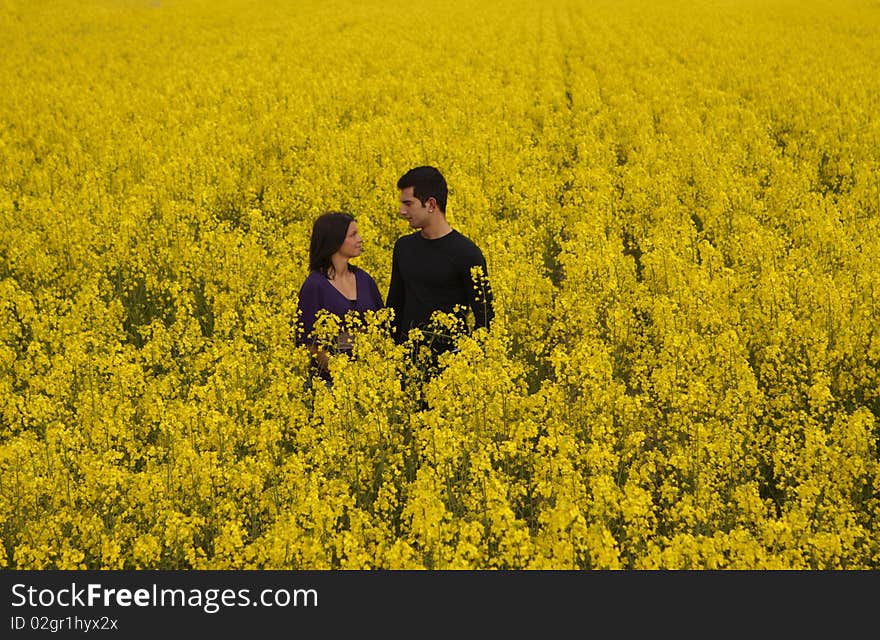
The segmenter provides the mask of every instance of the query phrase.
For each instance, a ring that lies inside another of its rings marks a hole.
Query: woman
[[[314,357],[313,361],[320,376],[329,384],[330,378],[328,367],[330,352],[318,345],[314,330],[318,311],[325,310],[344,320],[347,313],[354,311],[358,314],[381,309],[384,305],[375,281],[366,271],[349,264],[349,260],[362,254],[362,239],[353,215],[342,212],[328,212],[319,216],[314,222],[310,241],[309,260],[309,274],[300,289],[298,307],[300,315],[301,330],[298,334],[298,343],[307,345]],[[349,333],[342,331],[331,348],[334,352],[351,352],[352,339]]]

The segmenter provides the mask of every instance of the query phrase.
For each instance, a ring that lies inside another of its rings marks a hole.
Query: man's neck
[[[452,229],[448,222],[443,217],[431,225],[423,227],[420,232],[423,237],[431,240],[438,239],[450,233]]]

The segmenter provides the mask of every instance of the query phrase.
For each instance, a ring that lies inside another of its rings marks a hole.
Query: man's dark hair
[[[429,197],[435,198],[438,208],[445,214],[448,192],[446,180],[439,170],[431,166],[421,166],[410,169],[397,181],[397,188],[401,190],[413,186],[413,195],[424,205]]]
[[[348,213],[332,211],[321,214],[314,222],[311,236],[309,254],[309,271],[318,271],[329,278],[329,271],[332,267],[331,257],[342,245],[345,240],[350,225],[354,220],[354,216]]]

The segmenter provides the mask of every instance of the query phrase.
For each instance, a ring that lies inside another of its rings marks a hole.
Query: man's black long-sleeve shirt
[[[426,327],[433,311],[455,313],[464,322],[468,308],[474,312],[475,327],[488,327],[494,316],[492,292],[488,284],[486,262],[481,250],[469,239],[457,231],[453,231],[437,239],[427,239],[417,232],[399,238],[395,244],[392,259],[392,271],[386,306],[394,310],[394,336],[399,343],[407,339],[409,329]],[[474,281],[471,270],[475,266],[480,267],[484,277],[483,281]]]

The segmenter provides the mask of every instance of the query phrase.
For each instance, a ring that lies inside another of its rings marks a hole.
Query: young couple
[[[388,293],[384,304],[374,279],[363,270],[350,264],[348,260],[362,254],[362,241],[353,215],[340,212],[325,212],[314,221],[310,245],[309,274],[299,292],[300,329],[297,342],[309,346],[317,372],[325,381],[330,382],[328,367],[330,352],[316,344],[314,332],[318,312],[324,309],[342,320],[350,312],[361,314],[388,306],[394,311],[392,326],[394,339],[400,344],[407,340],[411,329],[421,329],[434,356],[454,348],[454,334],[447,331],[433,334],[430,321],[435,310],[457,316],[459,332],[465,330],[468,310],[473,311],[475,326],[488,328],[494,315],[491,290],[488,285],[486,262],[481,250],[469,239],[451,227],[445,217],[448,190],[444,176],[434,167],[422,166],[411,169],[397,181],[400,197],[399,215],[416,231],[397,240],[393,249],[391,278]],[[343,330],[336,338],[336,352],[351,352],[352,336]],[[483,278],[474,279],[473,267],[479,267]]]

